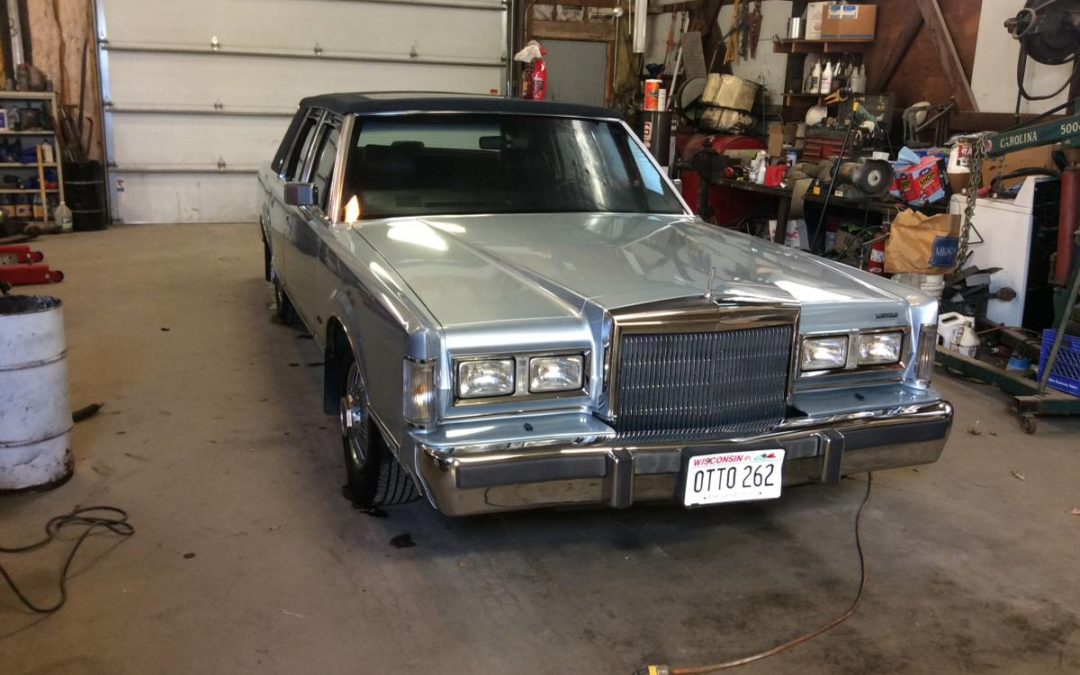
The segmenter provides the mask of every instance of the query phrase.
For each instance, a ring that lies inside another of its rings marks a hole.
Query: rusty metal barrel
[[[70,442],[72,423],[67,377],[66,346],[60,300],[52,297],[12,295],[0,297],[0,493],[49,488],[61,484],[72,475],[73,461]]]

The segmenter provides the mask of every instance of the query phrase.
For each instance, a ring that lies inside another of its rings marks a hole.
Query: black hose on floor
[[[45,525],[45,538],[31,544],[12,548],[0,547],[0,554],[16,554],[30,552],[44,547],[56,539],[61,530],[68,527],[81,526],[86,527],[76,540],[63,565],[59,581],[59,598],[52,606],[38,606],[30,600],[17,585],[6,569],[0,563],[0,575],[25,607],[34,613],[49,614],[61,609],[67,600],[67,581],[70,567],[79,549],[88,536],[98,530],[104,530],[125,538],[135,534],[135,528],[127,521],[128,513],[120,508],[109,506],[93,506],[74,509],[71,513],[52,518]]]

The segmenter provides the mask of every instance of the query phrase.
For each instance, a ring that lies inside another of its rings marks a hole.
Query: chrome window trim
[[[332,224],[336,219],[330,215],[337,212],[335,202],[340,202],[340,179],[344,124],[342,116],[329,111],[324,111],[317,128],[315,137],[305,162],[304,182],[311,183],[313,179],[313,172],[327,135],[335,129],[338,131],[338,146],[336,150],[331,178],[328,185],[327,206],[326,212],[317,203],[311,206],[311,212],[318,212],[325,224]],[[317,195],[321,199],[322,195]]]
[[[320,139],[320,135],[322,131],[322,124],[328,113],[324,110],[316,108],[310,108],[308,115],[315,118],[315,126],[311,144],[308,148],[299,167],[299,173],[297,177],[293,179],[296,182],[309,182],[309,178],[313,163],[313,158]]]
[[[910,325],[904,324],[899,326],[864,329],[849,329],[845,331],[814,331],[800,334],[797,343],[797,351],[800,352],[795,360],[798,380],[805,381],[812,380],[815,385],[828,386],[826,381],[834,378],[856,376],[865,373],[894,373],[900,376],[906,370],[914,353],[907,353],[912,346]],[[801,371],[801,348],[804,339],[827,337],[844,337],[847,336],[847,364],[842,368],[826,369],[807,371]],[[860,366],[857,363],[857,342],[859,335],[902,332],[902,341],[900,351],[900,359],[897,363]]]
[[[509,400],[522,400],[535,401],[582,398],[589,398],[591,355],[591,349],[570,349],[532,352],[493,353],[473,354],[451,358],[451,383],[452,404],[453,408],[465,408],[480,405],[505,402]],[[458,394],[458,374],[460,364],[475,361],[502,360],[514,360],[514,391],[505,395],[473,398],[461,398]],[[531,358],[548,356],[583,356],[583,386],[579,389],[555,392],[529,392],[529,362]]]
[[[710,333],[760,328],[784,325],[792,327],[792,344],[785,395],[789,402],[792,395],[801,337],[798,329],[801,309],[797,303],[745,304],[727,303],[702,296],[633,306],[611,311],[612,325],[611,344],[604,359],[609,359],[610,369],[606,390],[608,401],[606,420],[613,422],[618,419],[618,386],[621,344],[623,335],[638,334]]]
[[[337,116],[337,127],[339,136],[334,171],[332,175],[327,203],[327,213],[324,214],[330,223],[335,224],[343,221],[343,196],[344,178],[350,145],[347,141],[351,136],[353,120],[351,116]]]

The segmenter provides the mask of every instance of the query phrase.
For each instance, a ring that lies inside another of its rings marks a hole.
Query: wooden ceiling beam
[[[878,73],[870,84],[869,91],[884,91],[892,80],[904,56],[914,41],[924,23],[922,12],[912,12],[893,45],[885,61],[885,67]]]
[[[919,11],[932,37],[944,73],[956,97],[961,110],[977,112],[979,109],[973,92],[946,24],[937,0],[916,0]]]

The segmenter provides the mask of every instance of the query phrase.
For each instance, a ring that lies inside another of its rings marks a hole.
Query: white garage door
[[[119,222],[223,222],[255,220],[255,171],[272,157],[300,98],[308,95],[346,91],[431,91],[473,93],[504,93],[507,89],[507,3],[503,0],[96,0],[112,219]]]

